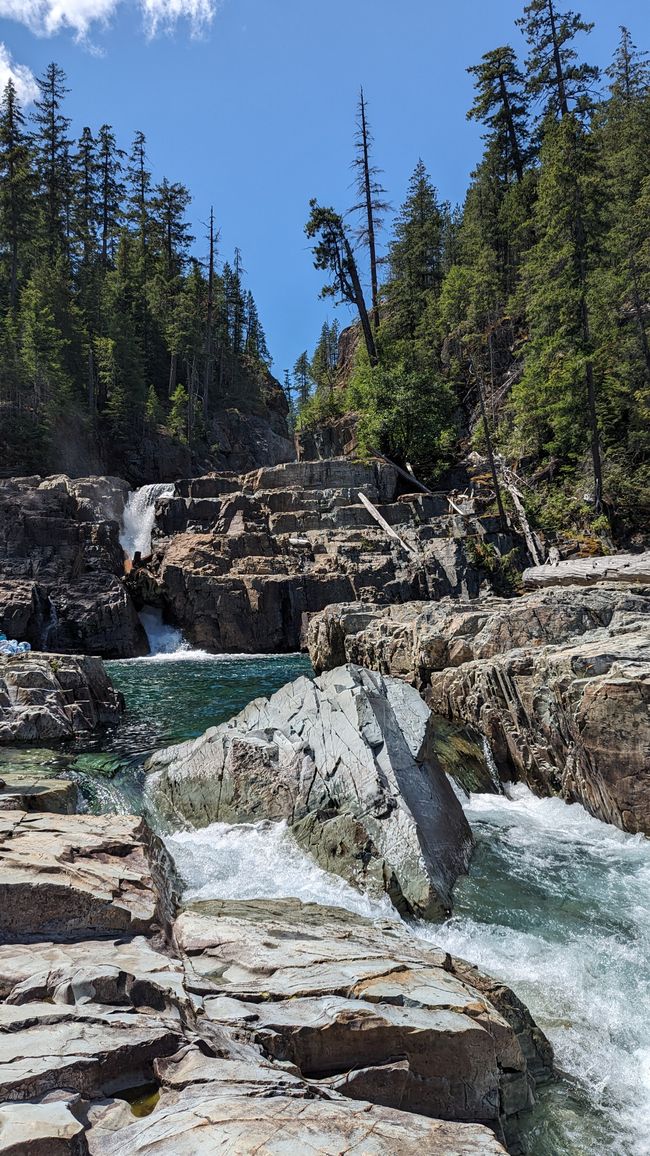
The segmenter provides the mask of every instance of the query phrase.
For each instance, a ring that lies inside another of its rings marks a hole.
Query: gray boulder
[[[148,761],[148,791],[160,815],[201,827],[216,821],[234,823],[266,820],[287,821],[297,841],[323,866],[373,894],[387,893],[400,912],[433,919],[449,913],[454,882],[467,869],[472,843],[469,825],[433,750],[434,736],[430,712],[415,690],[401,682],[349,665],[327,673],[315,681],[302,677],[267,699],[257,699],[236,717],[195,740],[158,752]]]
[[[55,655],[32,652],[26,655],[0,659],[0,743],[33,742],[71,738],[78,734],[90,732],[117,721],[125,709],[124,698],[114,688],[100,659],[86,656]]]

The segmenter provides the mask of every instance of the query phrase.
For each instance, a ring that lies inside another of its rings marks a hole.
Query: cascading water
[[[174,496],[175,488],[172,483],[156,483],[144,486],[130,493],[123,513],[120,537],[120,542],[129,558],[133,558],[137,551],[143,558],[151,553],[152,534],[155,517],[155,503],[158,498]]]

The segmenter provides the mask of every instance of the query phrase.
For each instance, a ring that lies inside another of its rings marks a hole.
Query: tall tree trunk
[[[569,114],[564,76],[557,35],[555,13],[553,0],[548,0],[548,6],[552,38],[554,64],[556,72],[558,92],[561,114],[563,118]]]
[[[510,99],[503,75],[499,73],[499,81],[501,96],[506,117],[509,138],[518,182],[523,181],[523,165],[511,108]]]
[[[503,505],[499,480],[494,457],[492,441],[485,404],[484,387],[478,356],[472,358],[477,387],[487,450],[489,464],[495,492],[501,527],[504,533],[507,529],[507,520]]]
[[[374,217],[370,171],[368,134],[366,116],[366,108],[364,94],[361,88],[360,102],[362,137],[363,167],[363,173],[366,207],[369,255],[370,261],[373,321],[374,329],[378,330],[380,321],[376,248]]]
[[[370,364],[375,367],[378,363],[378,357],[376,345],[372,328],[369,318],[353,252],[348,239],[345,235],[343,238],[346,256],[346,263],[353,289],[355,301],[359,315]]]
[[[177,353],[173,351],[170,355],[170,363],[169,380],[168,391],[169,397],[171,397],[176,387],[177,366]]]

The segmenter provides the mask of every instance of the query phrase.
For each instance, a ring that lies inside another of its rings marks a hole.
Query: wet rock
[[[177,920],[174,936],[188,968],[188,984],[203,992],[206,1015],[233,1030],[250,1034],[270,1058],[291,1064],[304,1077],[350,1096],[443,1118],[486,1122],[499,1129],[506,1119],[531,1105],[535,1079],[548,1079],[552,1058],[550,1046],[511,992],[412,935],[398,923],[365,920],[341,910],[281,901],[193,903]]]
[[[39,812],[43,811],[70,814],[76,810],[77,800],[77,785],[71,781],[44,778],[36,780],[31,775],[7,774],[3,773],[3,777],[0,781],[0,810]]]
[[[435,713],[475,728],[487,738],[502,777],[523,779],[537,792],[580,802],[595,816],[631,832],[650,832],[650,596],[644,588],[600,585],[589,588],[546,588],[516,600],[486,599],[477,604],[447,601],[438,605],[414,604],[383,609],[357,605],[330,608],[310,624],[310,651],[317,670],[346,660],[399,676],[419,687]]]
[[[62,941],[87,937],[150,933],[164,925],[169,912],[155,885],[163,855],[160,845],[141,819],[133,816],[45,815],[0,811],[0,941],[7,943],[50,939]]]
[[[385,891],[399,910],[431,919],[450,911],[452,886],[468,865],[472,835],[461,807],[433,752],[430,713],[417,692],[400,682],[348,666],[326,674],[315,682],[303,677],[287,685],[269,699],[257,699],[230,722],[209,730],[199,739],[154,754],[146,766],[152,773],[146,787],[161,815],[201,826],[214,822],[248,822],[262,819],[287,820],[297,841],[325,867],[376,895]]]
[[[99,658],[45,654],[33,652],[26,655],[0,659],[0,743],[19,742],[41,742],[54,739],[70,738],[77,734],[88,733],[116,722],[125,709],[122,695],[114,688]]]

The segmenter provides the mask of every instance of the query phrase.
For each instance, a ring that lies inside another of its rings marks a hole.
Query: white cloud
[[[0,16],[21,22],[37,35],[49,36],[67,30],[73,31],[77,39],[86,39],[93,26],[106,25],[123,2],[135,5],[141,10],[148,34],[154,35],[161,30],[167,30],[183,20],[188,22],[193,32],[198,32],[211,22],[220,0],[0,0]]]
[[[0,93],[4,92],[4,88],[10,79],[14,82],[21,105],[27,105],[33,101],[38,94],[38,88],[34,75],[27,66],[14,63],[10,53],[5,44],[0,41]]]

